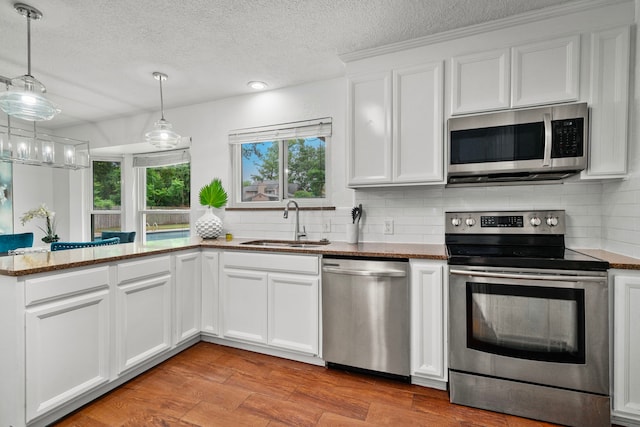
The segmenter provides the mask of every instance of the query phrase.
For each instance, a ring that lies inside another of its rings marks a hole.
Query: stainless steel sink
[[[326,240],[316,241],[309,241],[303,240],[299,241],[291,240],[254,240],[240,243],[242,245],[260,246],[267,247],[280,247],[303,248],[308,248],[317,247],[327,245],[331,242]]]

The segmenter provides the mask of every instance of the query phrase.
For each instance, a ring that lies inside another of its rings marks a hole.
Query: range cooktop
[[[548,211],[462,212],[446,212],[445,239],[448,255],[448,264],[457,265],[525,268],[571,270],[606,271],[609,267],[608,262],[566,248],[564,239],[565,225],[565,212],[560,210],[546,210]]]

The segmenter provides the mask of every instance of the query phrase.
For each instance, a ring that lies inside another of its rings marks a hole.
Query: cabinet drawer
[[[103,287],[109,287],[109,271],[107,266],[45,276],[37,278],[33,278],[25,280],[25,305],[27,306],[53,299],[69,295],[81,293]]]
[[[118,275],[118,284],[141,278],[170,273],[171,269],[170,257],[168,256],[156,257],[158,258],[145,259],[138,261],[132,261],[118,265],[117,273]]]
[[[305,274],[319,274],[319,261],[317,256],[313,255],[266,254],[262,253],[244,252],[225,252],[223,260],[224,266],[226,268],[254,269],[264,271],[291,272]]]

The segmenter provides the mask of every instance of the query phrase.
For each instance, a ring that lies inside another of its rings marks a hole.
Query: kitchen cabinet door
[[[442,262],[434,261],[410,260],[411,276],[411,373],[413,383],[426,386],[445,390],[447,386],[447,318],[446,265]]]
[[[268,281],[268,344],[275,347],[316,355],[318,354],[319,340],[318,326],[319,322],[319,280],[317,276],[311,276],[287,274],[269,274]]]
[[[491,51],[453,57],[451,61],[451,115],[510,108],[510,54],[509,49],[499,49]]]
[[[175,334],[175,344],[179,344],[192,337],[200,334],[202,297],[201,296],[201,277],[200,252],[189,252],[184,254],[175,255]]]
[[[202,297],[201,306],[201,332],[214,335],[219,335],[219,323],[218,319],[219,311],[219,282],[218,278],[219,270],[219,253],[214,251],[207,250],[203,250],[201,257],[201,284],[202,288],[201,293]]]
[[[103,289],[36,305],[26,309],[26,413],[27,422],[108,382],[110,369],[109,289]]]
[[[443,182],[443,91],[442,62],[414,67],[393,70],[393,183],[411,183]]]
[[[116,288],[116,339],[117,373],[120,374],[171,348],[172,344],[172,285],[171,264],[169,256],[165,256],[138,261],[132,261],[118,265],[118,284]]]
[[[391,119],[392,106],[391,91],[391,72],[383,72],[351,77],[348,81],[348,180],[350,185],[369,184],[379,184],[390,183],[392,178],[391,165],[392,148]]]
[[[583,179],[598,178],[617,178],[624,177],[627,172],[628,126],[629,106],[629,86],[630,30],[628,26],[594,33],[591,38],[590,109],[590,133],[588,167],[582,174]]]
[[[443,67],[441,61],[382,72],[350,77],[348,95],[348,186],[356,188],[395,185],[444,183],[443,150]]]
[[[580,39],[579,35],[512,47],[512,92],[511,107],[521,107],[551,103],[577,101],[579,96]]]
[[[237,339],[250,342],[267,344],[267,273],[264,272],[225,268],[222,277],[222,294],[223,302],[221,307],[223,319],[223,337]]]
[[[640,274],[626,270],[613,270],[611,275],[613,279],[613,320],[614,324],[612,338],[614,347],[613,370],[613,416],[640,424]]]

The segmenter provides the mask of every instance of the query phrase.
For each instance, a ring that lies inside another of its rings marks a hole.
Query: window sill
[[[282,211],[285,207],[226,207],[224,211]],[[299,209],[301,211],[327,211],[336,210],[336,206],[316,206],[318,207],[310,206],[300,206]]]

